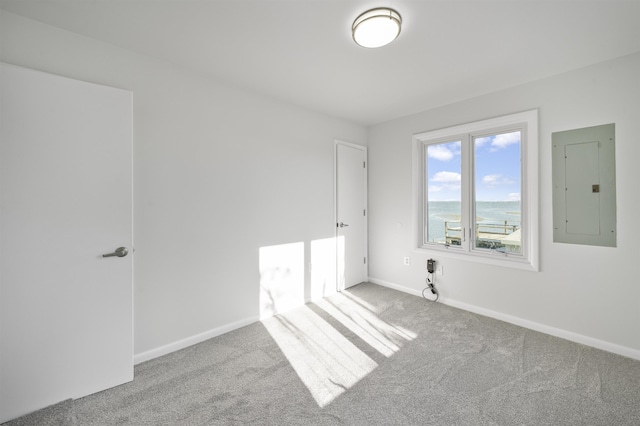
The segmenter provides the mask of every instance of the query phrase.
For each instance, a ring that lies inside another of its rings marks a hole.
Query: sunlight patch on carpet
[[[341,293],[329,299],[324,299],[316,302],[317,305],[364,341],[386,357],[390,357],[395,353],[399,351],[405,342],[415,339],[418,335],[411,331],[388,323],[381,319],[369,309],[355,302],[345,295],[345,293]]]
[[[309,390],[319,406],[324,407],[376,368],[377,364],[339,332],[306,306],[292,311],[264,320],[263,323],[286,357],[301,380]]]

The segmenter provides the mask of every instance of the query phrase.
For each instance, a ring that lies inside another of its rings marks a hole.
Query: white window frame
[[[426,253],[435,256],[434,252],[446,257],[453,257],[488,264],[539,272],[538,181],[538,109],[523,112],[432,131],[414,134],[412,139],[413,151],[413,203],[414,225],[414,250],[419,253]],[[473,153],[473,137],[495,134],[521,129],[521,242],[521,253],[508,253],[474,248],[472,227],[470,223],[475,203],[473,196],[474,174],[472,157]],[[466,239],[461,246],[451,246],[439,243],[425,241],[426,179],[426,145],[462,139],[462,227],[466,229]]]

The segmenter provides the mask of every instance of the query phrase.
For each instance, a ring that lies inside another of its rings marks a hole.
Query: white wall
[[[333,138],[366,145],[366,128],[310,112],[232,88],[169,64],[2,11],[0,19],[2,46],[0,61],[106,85],[132,90],[134,94],[134,241],[135,351],[138,361],[163,352],[162,347],[204,333],[214,333],[258,319],[259,313],[259,248],[288,243],[303,243],[305,260],[305,296],[309,295],[310,273],[307,266],[312,242],[333,236]]]
[[[640,228],[638,221],[640,206],[640,167],[640,53],[630,56],[381,124],[370,129],[369,140],[369,228],[370,280],[418,294],[424,287],[427,257],[433,257],[443,265],[443,275],[435,278],[442,297],[452,304],[640,359],[640,282],[638,275]],[[539,108],[540,261],[541,271],[537,273],[491,266],[442,256],[435,252],[424,255],[412,251],[411,134],[536,108]],[[617,205],[617,249],[553,243],[552,228],[551,132],[598,125],[616,123]],[[412,256],[411,267],[402,266],[402,256]]]

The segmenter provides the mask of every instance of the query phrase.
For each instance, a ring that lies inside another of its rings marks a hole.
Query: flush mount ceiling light
[[[395,10],[388,8],[376,8],[367,11],[357,17],[352,26],[352,35],[355,42],[362,47],[371,48],[381,47],[390,43],[397,38],[400,33],[402,20],[400,14]]]

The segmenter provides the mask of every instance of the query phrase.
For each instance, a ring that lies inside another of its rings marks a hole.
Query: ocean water
[[[461,207],[461,203],[457,201],[432,201],[428,203],[428,241],[444,241],[445,235],[445,222],[449,222],[449,226],[460,226]],[[521,215],[520,217],[521,205],[520,201],[478,201],[476,204],[476,215],[478,224],[504,224],[505,220],[510,225],[515,225],[520,228]]]

